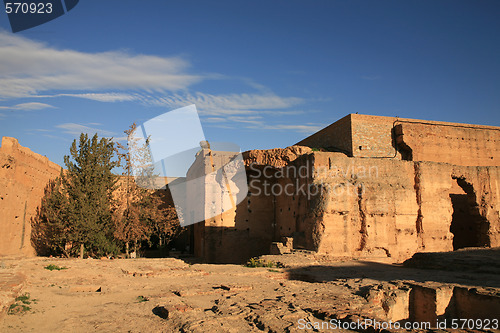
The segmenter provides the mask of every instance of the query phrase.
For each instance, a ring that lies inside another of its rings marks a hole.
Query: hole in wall
[[[481,216],[474,188],[472,184],[467,182],[465,178],[457,178],[453,177],[452,187],[449,194],[451,201],[453,210],[452,217],[452,221],[450,227],[450,232],[454,235],[453,240],[453,250],[469,247],[481,247],[490,246],[489,235],[488,237],[489,223],[485,217]]]

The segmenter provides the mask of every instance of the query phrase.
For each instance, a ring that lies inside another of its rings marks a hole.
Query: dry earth
[[[306,253],[278,256],[264,256],[265,260],[281,261],[286,268],[251,268],[235,265],[190,264],[182,260],[173,258],[157,259],[81,260],[73,259],[32,258],[28,259],[0,258],[0,332],[263,332],[289,332],[322,331],[348,332],[350,330],[305,329],[304,322],[310,322],[309,327],[334,319],[351,322],[361,319],[396,320],[432,317],[449,319],[455,314],[500,318],[500,283],[498,254],[497,250],[462,251],[441,259],[442,255],[432,254],[412,260],[413,268],[356,260],[336,261]],[[451,290],[456,304],[452,307],[448,297],[447,309],[440,309],[439,299],[434,303],[417,298],[430,290],[434,295]],[[7,314],[9,305],[16,304],[15,296],[30,294],[29,309],[23,313]],[[421,263],[440,262],[445,264],[433,266],[433,270],[420,269]],[[50,264],[68,269],[50,271],[44,268]],[[463,299],[470,300],[470,310],[463,303]],[[474,266],[466,265],[470,260],[474,261]]]

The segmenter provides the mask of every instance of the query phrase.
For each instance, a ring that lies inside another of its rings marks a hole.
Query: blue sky
[[[206,138],[210,141],[229,141],[238,144],[243,150],[287,147],[349,113],[356,113],[500,126],[500,1],[475,1],[244,1],[84,0],[68,13],[48,23],[16,34],[12,34],[5,12],[0,12],[0,136],[16,137],[23,145],[61,165],[72,141],[83,131],[122,139],[124,130],[134,121],[142,123],[165,112],[195,103],[199,111]]]

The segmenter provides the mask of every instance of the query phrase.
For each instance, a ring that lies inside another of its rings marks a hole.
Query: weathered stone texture
[[[395,160],[348,158],[340,154],[315,152],[307,158],[313,166],[313,175],[308,181],[322,189],[321,193],[311,200],[309,209],[305,216],[299,216],[296,220],[298,224],[302,224],[306,235],[310,234],[311,238],[305,247],[322,253],[345,256],[389,256],[396,261],[404,260],[418,251],[449,251],[454,249],[453,242],[454,235],[451,231],[453,224],[460,223],[453,218],[454,207],[449,196],[456,182],[465,187],[468,204],[463,208],[469,211],[474,221],[464,233],[467,238],[476,237],[470,246],[498,246],[500,221],[498,217],[500,207],[498,194],[499,167],[465,167],[433,162],[408,162]],[[454,236],[460,237],[458,230]]]
[[[395,159],[373,159],[348,157],[341,153],[307,151],[303,154],[289,155],[291,151],[301,152],[302,147],[245,152],[250,194],[244,202],[240,203],[234,213],[228,212],[222,216],[205,221],[205,227],[200,224],[194,228],[205,229],[203,240],[198,238],[198,243],[205,242],[203,252],[195,252],[210,261],[219,262],[224,261],[239,262],[251,256],[267,253],[272,242],[278,242],[284,237],[293,237],[293,246],[297,249],[303,248],[327,255],[364,258],[376,258],[400,262],[410,257],[416,252],[447,251],[468,246],[499,246],[499,189],[498,184],[500,167],[458,166],[444,163],[404,161]],[[459,209],[468,214],[465,223],[456,213]],[[455,201],[457,195],[463,197],[459,207]],[[466,238],[468,243],[459,240]]]
[[[317,250],[322,253],[351,256],[390,256],[397,259],[413,254],[418,247],[418,239],[416,229],[416,222],[418,215],[418,207],[414,186],[414,170],[413,163],[391,160],[378,160],[349,158],[340,154],[328,153],[315,153],[308,158],[314,166],[313,183],[320,185],[323,191],[321,199],[317,201],[319,208],[314,209],[321,222],[314,228]]]
[[[281,168],[286,166],[293,161],[302,155],[312,152],[312,149],[308,147],[295,145],[297,146],[291,146],[283,149],[279,148],[264,150],[252,150],[244,152],[243,155],[246,167],[252,164],[274,167],[275,168]]]
[[[296,146],[305,146],[313,148],[325,148],[334,151],[342,152],[351,157],[353,153],[352,132],[351,119],[353,115],[350,114],[332,124],[297,143]]]
[[[34,250],[31,245],[31,218],[35,216],[37,208],[43,195],[45,187],[49,181],[59,175],[61,170],[60,166],[48,160],[48,158],[35,153],[29,149],[21,146],[15,138],[3,137],[0,149],[0,231],[1,235],[0,248],[0,255],[35,255]]]
[[[296,144],[313,148],[321,148],[331,151],[340,151],[351,157],[380,158],[391,158],[418,161],[426,161],[441,162],[466,166],[500,166],[500,128],[491,126],[474,125],[390,117],[350,114]]]
[[[496,127],[424,121],[419,122],[412,120],[404,120],[402,119],[395,123],[395,133],[398,146],[403,146],[411,150],[411,159],[415,161],[427,161],[442,162],[465,166],[500,166],[500,128]]]

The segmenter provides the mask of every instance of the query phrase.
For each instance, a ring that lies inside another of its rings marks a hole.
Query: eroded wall
[[[298,168],[306,166],[311,170],[311,178],[298,181],[308,183],[305,198],[289,201],[292,211],[296,209],[299,213],[295,218],[298,231],[305,234],[305,248],[329,255],[355,257],[390,257],[396,260],[413,254],[418,248],[418,236],[416,230],[416,223],[418,215],[418,205],[414,186],[415,182],[414,163],[395,160],[377,160],[357,158],[350,158],[338,153],[324,153],[316,152],[296,161],[301,164],[294,166]],[[287,223],[290,217],[286,213],[278,223]],[[304,209],[304,200],[309,207]]]
[[[439,122],[421,121],[417,121],[409,119],[401,119],[395,123],[395,129],[396,139],[398,146],[411,150],[411,155],[410,159],[416,161],[426,161],[443,162],[457,165],[468,166],[500,166],[500,127],[485,126]]]
[[[58,176],[61,170],[60,166],[50,161],[45,157],[35,153],[29,149],[21,146],[15,138],[3,137],[0,151],[0,255],[35,255],[34,250],[31,244],[31,218],[35,216],[37,208],[44,193],[44,189],[49,180]]]
[[[267,184],[269,188],[278,181],[275,176],[275,172],[305,153],[310,153],[312,149],[305,147],[294,147],[284,149],[254,150],[243,153],[246,168],[248,184],[248,194],[244,200],[237,205],[236,209],[195,224],[194,229],[194,254],[199,257],[211,263],[238,263],[245,262],[248,258],[268,253],[271,244],[277,235],[276,213],[277,197],[268,194],[264,188]],[[225,159],[216,159],[217,152],[213,152],[214,156],[211,162],[207,152],[199,155],[194,167],[190,169],[189,177],[198,177],[211,171],[212,162],[217,169],[229,161]],[[209,188],[199,188],[189,194],[194,203],[209,205],[204,198],[213,196],[204,194]]]
[[[348,156],[353,156],[352,125],[352,114],[351,114],[344,117],[332,124],[304,139],[296,144],[298,146],[306,146],[312,148],[323,148],[332,151],[342,152]]]
[[[311,177],[300,181],[309,183],[311,189],[308,195],[308,209],[302,208],[300,199],[281,198],[284,206],[279,206],[278,225],[286,226],[283,236],[291,236],[294,231],[304,232],[306,239],[305,247],[325,254],[354,257],[389,257],[396,261],[405,260],[416,252],[453,251],[452,215],[454,210],[450,194],[454,192],[457,178],[468,193],[468,205],[464,208],[478,218],[468,233],[478,238],[474,246],[499,246],[500,211],[499,194],[500,167],[466,167],[442,163],[401,161],[397,160],[350,158],[337,153],[316,152],[295,160],[295,167],[312,164]],[[292,226],[291,219],[295,220],[296,229],[286,230]],[[297,216],[292,216],[289,211],[296,212]]]
[[[396,118],[355,114],[351,114],[352,140],[352,156],[356,157],[375,158],[392,158],[401,159],[401,153],[397,150],[393,134],[393,128]]]
[[[472,246],[500,246],[499,191],[500,167],[490,166],[460,166],[444,163],[407,161],[395,159],[375,159],[348,157],[343,153],[315,152],[307,148],[294,146],[286,149],[245,152],[250,194],[244,202],[240,203],[235,211],[205,222],[203,258],[213,262],[240,262],[252,256],[267,253],[271,242],[279,241],[284,237],[292,237],[295,249],[306,249],[333,256],[368,258],[381,258],[400,263],[417,252],[450,251],[454,249],[454,237],[475,237]],[[476,218],[470,224],[462,225],[455,213],[460,208]],[[454,195],[465,195],[459,208],[452,201]]]
[[[351,157],[397,159],[420,161],[440,162],[466,166],[500,166],[500,127],[443,122],[357,114],[350,114],[296,144],[316,148],[322,148],[328,151],[340,151]]]

